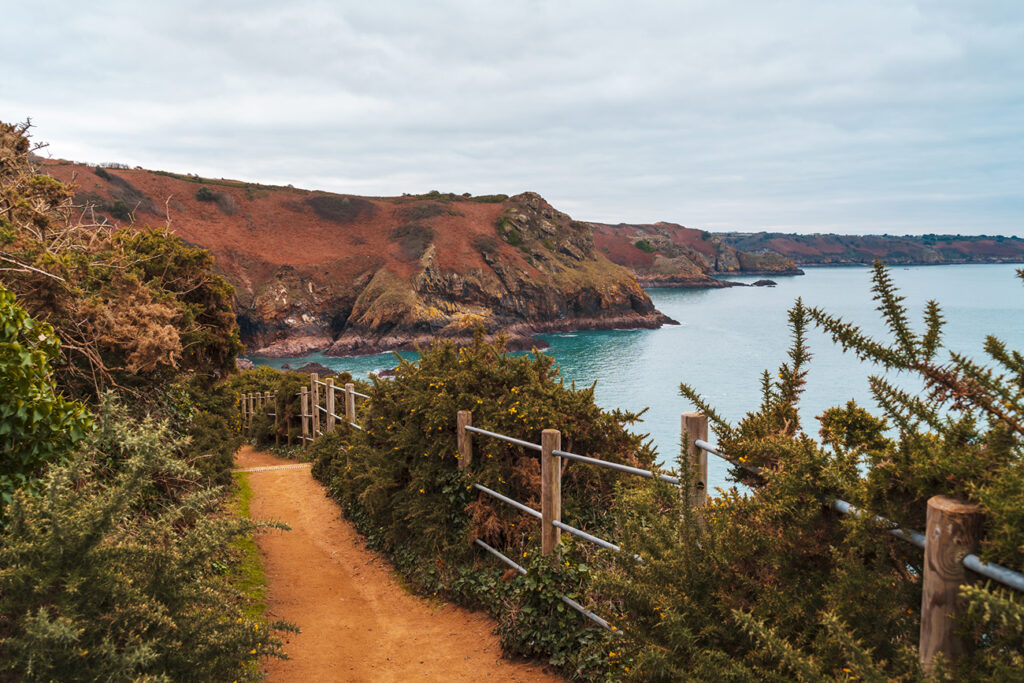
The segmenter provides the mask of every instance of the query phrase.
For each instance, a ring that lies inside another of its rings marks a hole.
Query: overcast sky
[[[259,1],[7,2],[0,23],[0,121],[34,120],[36,139],[50,143],[49,155],[375,196],[436,190],[479,193],[534,191],[579,219],[618,222],[670,221],[713,230],[1024,234],[1024,2],[768,1],[601,2],[593,0],[417,2]]]

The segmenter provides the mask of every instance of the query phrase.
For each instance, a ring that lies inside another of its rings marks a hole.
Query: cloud
[[[440,190],[513,193],[531,188],[581,219],[620,221],[668,220],[718,229],[752,230],[782,226],[801,231],[876,232],[884,224],[909,232],[1022,232],[1020,189],[1024,184],[1024,12],[1016,3],[922,2],[543,2],[474,3],[468,0],[429,3],[197,2],[192,0],[158,4],[53,2],[11,9],[1,30],[0,119],[32,117],[56,156],[371,194]]]

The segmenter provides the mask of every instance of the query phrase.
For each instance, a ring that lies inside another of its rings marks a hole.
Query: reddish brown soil
[[[140,214],[136,216],[137,224],[159,226],[169,223],[170,230],[186,240],[211,250],[225,270],[232,271],[234,263],[244,262],[243,272],[259,263],[322,268],[338,279],[351,280],[385,262],[392,272],[406,278],[416,267],[403,258],[390,230],[404,224],[429,224],[435,231],[439,266],[465,272],[485,265],[471,238],[474,234],[493,235],[495,220],[507,209],[504,203],[482,203],[458,199],[437,202],[409,197],[350,197],[369,209],[349,220],[333,220],[319,216],[307,201],[327,194],[287,187],[254,186],[247,192],[243,183],[211,181],[205,184],[211,191],[232,197],[236,210],[228,216],[214,201],[199,201],[195,195],[201,184],[143,169],[109,169],[107,173],[127,181],[165,214]],[[79,195],[111,199],[112,186],[84,164],[59,161],[44,162],[43,171],[73,185]],[[417,206],[440,204],[441,212],[426,219],[418,219],[410,212]],[[514,247],[498,242],[495,247],[517,257]]]
[[[253,519],[274,519],[290,524],[292,531],[267,533],[257,539],[264,558],[268,587],[268,616],[294,622],[303,632],[288,637],[285,648],[291,660],[269,662],[265,668],[270,681],[561,681],[535,664],[502,659],[499,641],[493,633],[494,623],[486,615],[413,596],[402,587],[384,559],[364,547],[362,540],[306,469],[288,469],[247,473],[252,491],[251,512]],[[236,464],[242,468],[295,464],[245,447],[236,456]]]

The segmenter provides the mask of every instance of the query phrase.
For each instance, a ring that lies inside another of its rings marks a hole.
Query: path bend
[[[362,539],[306,468],[280,468],[294,463],[245,446],[235,456],[237,468],[262,468],[245,474],[254,493],[249,507],[253,520],[272,519],[290,524],[292,531],[270,531],[257,537],[264,563],[268,587],[268,617],[287,620],[301,627],[301,634],[286,634],[285,650],[291,659],[268,661],[265,670],[270,681],[311,683],[322,681],[498,681],[546,682],[562,681],[535,664],[502,659],[499,641],[493,633],[494,623],[487,615],[446,604],[436,604],[411,594],[402,587],[385,559],[365,548]]]

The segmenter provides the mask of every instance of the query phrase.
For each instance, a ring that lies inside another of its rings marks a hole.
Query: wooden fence
[[[951,662],[963,652],[963,644],[956,632],[955,620],[965,606],[959,596],[960,587],[972,582],[972,572],[1024,592],[1024,576],[999,565],[983,563],[976,554],[982,517],[977,505],[943,496],[935,496],[928,500],[925,533],[904,529],[876,515],[873,519],[894,536],[924,550],[919,658],[927,670],[939,654]],[[473,485],[477,490],[541,521],[541,554],[557,553],[562,530],[609,550],[620,551],[619,546],[561,522],[561,476],[563,459],[615,470],[635,476],[659,479],[681,487],[682,479],[663,473],[628,466],[561,450],[561,432],[556,429],[543,429],[539,444],[473,426],[471,411],[459,410],[456,417],[456,439],[459,470],[467,470],[473,461],[473,435],[497,439],[540,453],[541,474],[540,511],[536,510],[477,483]],[[355,391],[353,383],[338,388],[329,376],[322,382],[314,372],[310,377],[310,385],[299,392],[301,403],[302,438],[305,445],[343,423],[362,430],[356,422],[355,397],[371,398]],[[707,455],[715,455],[740,468],[764,477],[767,472],[724,455],[708,442],[708,418],[699,412],[688,412],[681,415],[681,441],[688,456],[685,461],[690,470],[690,490],[679,493],[688,496],[691,505],[698,508],[707,502]],[[243,425],[251,436],[253,416],[261,413],[274,416],[277,427],[277,410],[266,412],[276,395],[268,392],[245,394],[241,397]],[[524,575],[527,570],[479,538],[474,543]],[[605,620],[564,595],[562,601],[604,628],[610,628]],[[828,504],[840,514],[865,514],[843,500],[828,500]],[[345,411],[344,417],[335,413],[336,391],[343,391]]]

